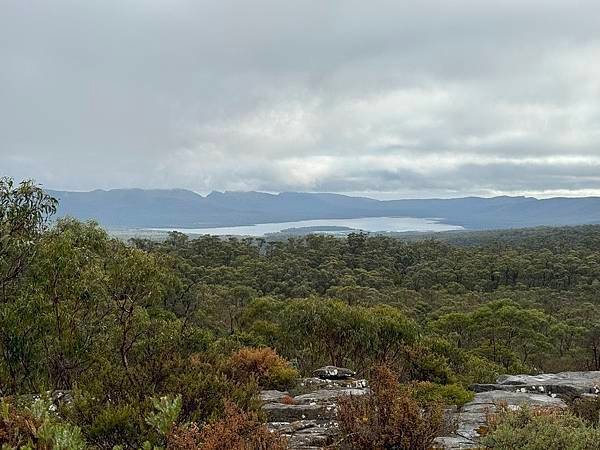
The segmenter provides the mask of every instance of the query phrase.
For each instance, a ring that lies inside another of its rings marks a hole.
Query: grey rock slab
[[[336,412],[334,407],[325,405],[312,405],[308,404],[304,405],[292,405],[277,403],[264,404],[262,408],[266,415],[268,422],[293,422],[299,420],[329,420],[335,417]]]
[[[264,390],[260,392],[260,400],[265,403],[280,402],[285,397],[290,395],[287,391],[269,390]]]
[[[310,390],[329,389],[351,388],[355,388],[359,389],[368,387],[368,381],[364,379],[352,379],[354,378],[335,380],[327,379],[323,379],[316,377],[309,377],[301,380],[299,384],[300,389]]]
[[[504,375],[498,378],[496,384],[475,384],[470,388],[476,392],[483,392],[492,390],[517,391],[544,393],[552,393],[561,396],[571,398],[587,394],[600,394],[600,371],[588,371],[586,372],[572,372],[550,373],[534,375]]]
[[[331,444],[338,435],[338,426],[335,421],[325,420],[300,420],[289,423],[285,422],[276,422],[267,424],[268,429],[275,431],[283,435],[288,441],[287,448],[297,450],[318,449]]]
[[[509,406],[519,406],[527,405],[537,407],[553,407],[566,408],[566,403],[559,398],[555,398],[545,394],[515,392],[509,391],[497,390],[477,393],[472,401],[464,405],[460,412],[484,412],[491,407],[493,409],[501,403],[505,403]]]
[[[454,435],[452,436],[445,436],[436,438],[434,442],[433,449],[454,450],[470,449],[477,448],[472,439],[467,438],[459,436]]]
[[[291,422],[273,422],[267,423],[267,427],[271,430],[277,431],[277,432],[290,435],[301,430],[317,427],[320,422],[316,420],[299,420]]]
[[[340,389],[322,389],[309,393],[294,397],[295,402],[299,404],[324,403],[329,403],[337,401],[339,398],[347,396],[361,396],[369,393],[371,391],[367,388],[360,389],[354,388],[342,388]]]
[[[459,449],[478,448],[477,442],[480,438],[479,429],[486,424],[487,414],[496,412],[499,405],[504,404],[509,408],[517,408],[527,405],[535,407],[546,407],[567,408],[566,403],[559,398],[539,393],[518,392],[498,390],[477,393],[472,401],[466,404],[454,414],[451,420],[455,425],[455,429],[450,435],[438,437],[435,442],[435,448],[452,450]]]
[[[321,448],[333,443],[338,432],[335,426],[329,426],[327,423],[319,426],[303,429],[291,434],[288,438],[288,448],[293,449],[303,449],[316,447]]]

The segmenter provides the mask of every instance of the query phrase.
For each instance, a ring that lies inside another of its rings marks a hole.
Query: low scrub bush
[[[582,418],[588,423],[595,426],[600,426],[600,396],[590,398],[581,398],[577,399],[572,403],[571,408],[572,412],[578,417]]]
[[[245,383],[251,380],[255,380],[261,388],[274,389],[284,389],[294,385],[299,376],[297,370],[292,367],[287,361],[270,348],[253,348],[247,347],[241,349],[230,356],[224,363],[224,370],[230,377],[239,382]]]
[[[515,411],[504,409],[488,419],[488,431],[481,441],[484,446],[499,450],[547,450],[551,449],[590,450],[600,448],[600,429],[592,427],[582,419],[568,411],[553,409],[536,409],[523,407]]]
[[[69,423],[58,421],[52,410],[52,403],[43,399],[38,399],[28,409],[18,409],[4,400],[0,400],[0,444],[3,449],[17,449],[60,450],[85,450],[86,445],[79,428]]]
[[[261,421],[256,413],[244,411],[232,403],[226,403],[224,417],[205,426],[200,430],[197,426],[193,425],[186,428],[177,428],[169,435],[167,448],[175,450],[185,449],[220,450],[284,450],[286,446],[285,440],[275,433],[271,433]]]
[[[358,397],[348,397],[340,400],[339,419],[341,429],[346,437],[347,444],[353,449],[383,449],[424,450],[431,448],[434,440],[443,428],[443,413],[441,403],[436,401],[426,404],[421,404],[415,397],[413,388],[402,388],[393,372],[386,367],[379,367],[374,370],[371,382],[372,394]]]
[[[429,382],[416,382],[410,384],[408,388],[414,393],[414,397],[420,402],[425,404],[433,402],[439,402],[448,405],[455,405],[462,406],[474,398],[474,393],[465,389],[461,385],[457,384],[442,385]]]

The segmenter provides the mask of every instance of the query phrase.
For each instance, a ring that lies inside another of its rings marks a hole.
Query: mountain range
[[[230,226],[317,219],[345,219],[365,217],[399,217],[436,218],[445,223],[462,226],[468,229],[489,229],[523,227],[547,225],[552,226],[600,223],[600,197],[564,198],[539,199],[521,196],[515,197],[503,196],[490,198],[470,197],[447,199],[427,199],[379,200],[363,197],[353,197],[339,194],[286,192],[278,194],[258,192],[213,192],[204,196],[188,190],[177,189],[169,190],[115,189],[84,192],[48,191],[59,200],[58,216],[72,216],[83,220],[94,219],[107,228],[158,228],[163,227],[192,228]]]

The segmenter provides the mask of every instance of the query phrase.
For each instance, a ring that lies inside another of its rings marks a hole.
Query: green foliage
[[[593,397],[586,397],[573,400],[575,401],[570,405],[573,414],[582,419],[592,426],[600,427],[600,396]]]
[[[338,300],[328,300],[313,298],[304,300],[293,300],[274,319],[278,329],[286,330],[275,347],[283,354],[301,361],[307,366],[314,367],[320,364],[367,366],[376,361],[391,361],[399,357],[405,344],[415,341],[417,334],[415,324],[396,308],[384,305],[372,307],[352,306]]]
[[[182,405],[181,395],[171,399],[165,396],[158,398],[152,398],[152,403],[155,411],[149,414],[146,418],[146,422],[157,430],[161,434],[165,436],[169,434],[174,425],[175,425],[181,411]]]
[[[4,448],[15,449],[31,449],[82,450],[86,449],[87,445],[79,428],[71,423],[62,421],[52,412],[53,408],[49,399],[41,398],[34,401],[29,408],[19,409],[2,400],[0,407],[0,442]]]
[[[48,220],[56,211],[57,201],[46,193],[31,181],[24,181],[17,185],[10,178],[2,177],[0,181],[0,282],[1,292],[3,296],[2,300],[6,302],[6,289],[20,277],[24,271],[27,264],[34,253],[35,245],[41,234],[46,228]]]
[[[535,410],[525,407],[515,411],[505,411],[491,420],[489,432],[482,440],[482,444],[491,448],[502,450],[522,449],[527,450],[541,450],[554,449],[585,450],[598,448],[598,442],[600,442],[600,429],[594,428],[575,416],[568,412],[552,410],[547,411],[541,410]]]
[[[414,396],[418,401],[424,404],[435,402],[443,403],[447,405],[453,405],[462,406],[466,403],[472,400],[474,396],[473,392],[467,390],[459,384],[452,384],[444,385],[428,382],[417,382],[409,385],[409,389],[411,389]]]
[[[230,375],[237,382],[243,382],[255,381],[262,389],[279,389],[281,390],[292,387],[296,382],[299,376],[297,370],[291,367],[289,363],[270,348],[246,348],[241,349],[230,356],[224,363],[224,371]]]
[[[54,423],[49,421],[44,421],[38,430],[38,437],[41,441],[51,443],[52,449],[59,450],[83,450],[87,448],[87,446],[82,436],[81,431],[78,427],[67,422],[58,422]]]
[[[109,404],[89,415],[91,422],[85,430],[87,440],[101,448],[112,448],[121,444],[126,444],[131,447],[136,445],[140,433],[140,428],[138,423],[138,412],[132,405],[128,404],[115,405]],[[79,402],[78,407],[83,406]]]

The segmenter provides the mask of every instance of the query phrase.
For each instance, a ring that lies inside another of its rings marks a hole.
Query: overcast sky
[[[33,178],[50,188],[80,190],[126,187],[159,188],[188,188],[202,193],[214,190],[315,191],[362,193],[377,197],[409,197],[513,194],[544,195],[600,195],[600,2],[596,0],[403,1],[357,0],[188,0],[0,0],[0,173],[18,178]]]

